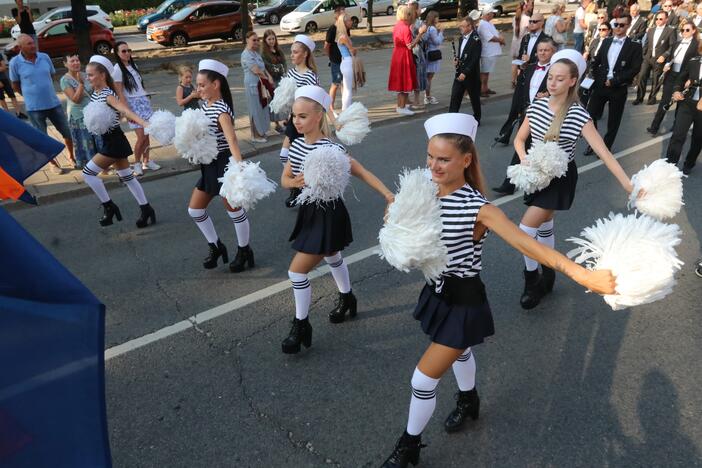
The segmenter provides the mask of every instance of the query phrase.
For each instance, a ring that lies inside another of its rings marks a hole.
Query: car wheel
[[[112,49],[111,45],[108,42],[104,41],[100,41],[96,43],[94,47],[94,51],[96,54],[105,56],[109,55]]]
[[[362,13],[362,17],[367,17],[368,15],[368,14],[366,9],[362,9],[361,12]]]
[[[241,41],[243,37],[242,32],[242,27],[241,25],[237,25],[233,27],[231,34],[232,39],[235,41]]]
[[[359,23],[359,19],[356,17],[352,17],[352,29],[354,29],[358,28]]]
[[[183,47],[187,46],[188,42],[188,38],[185,34],[181,32],[177,32],[172,36],[171,41],[172,45],[175,47]]]
[[[280,20],[280,19],[277,14],[274,13],[269,16],[269,21],[271,25],[279,24]]]
[[[317,24],[314,22],[309,22],[305,27],[305,32],[309,34],[317,32],[318,28]]]
[[[393,6],[389,6],[386,11],[386,13],[388,16],[392,16],[394,14],[394,10]]]

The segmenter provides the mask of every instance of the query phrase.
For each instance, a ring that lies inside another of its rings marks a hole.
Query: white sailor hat
[[[315,42],[307,36],[302,34],[297,34],[294,39],[294,42],[299,42],[303,44],[312,52],[315,50]]]
[[[111,61],[107,58],[101,55],[94,55],[90,58],[89,63],[96,63],[100,64],[104,67],[106,68],[107,72],[111,74],[113,71],[114,66],[113,65]]]
[[[318,103],[323,107],[326,112],[331,104],[331,98],[324,89],[318,86],[314,85],[306,85],[298,88],[295,93],[295,99],[302,97],[308,98]]]
[[[221,62],[211,59],[202,59],[199,63],[198,71],[208,70],[213,71],[221,75],[226,78],[228,73],[229,68]]]
[[[478,124],[477,120],[471,115],[463,113],[444,113],[432,117],[425,121],[424,126],[429,139],[438,134],[458,134],[468,136],[474,141],[476,135]]]
[[[566,59],[571,61],[576,64],[579,73],[579,77],[582,77],[586,69],[586,61],[580,53],[573,49],[564,49],[557,52],[552,56],[550,64],[553,64],[562,59]]]

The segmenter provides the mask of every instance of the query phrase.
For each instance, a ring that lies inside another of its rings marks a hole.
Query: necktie
[[[542,66],[541,65],[537,65],[536,68],[536,70],[546,70],[546,66],[547,67],[551,64],[547,64]]]

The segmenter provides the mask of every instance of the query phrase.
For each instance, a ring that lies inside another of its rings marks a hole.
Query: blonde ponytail
[[[553,141],[554,142],[558,142],[562,125],[571,106],[578,101],[578,84],[576,80],[576,84],[568,90],[568,94],[564,104],[556,113],[544,137],[545,142]],[[579,72],[575,63],[567,59],[561,59],[555,63],[562,63],[568,67],[572,78],[579,78]]]

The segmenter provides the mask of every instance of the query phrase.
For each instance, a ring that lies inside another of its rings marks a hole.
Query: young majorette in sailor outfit
[[[138,181],[129,165],[128,158],[133,152],[129,142],[120,127],[118,114],[107,134],[99,135],[99,145],[97,154],[83,167],[83,176],[86,183],[92,189],[103,205],[104,214],[99,221],[100,225],[105,226],[113,224],[113,216],[119,221],[123,219],[120,210],[108,194],[104,184],[98,175],[103,171],[114,165],[119,178],[128,188],[140,206],[140,216],[135,223],[138,228],[143,228],[156,222],[155,212],[148,202],[141,185]],[[106,104],[116,111],[144,127],[149,124],[131,111],[128,105],[119,101],[111,76],[113,65],[108,59],[99,55],[92,56],[86,68],[88,79],[93,88],[90,98],[91,102],[101,102]]]
[[[352,233],[349,215],[342,199],[338,198],[330,202],[313,202],[300,205],[295,226],[290,237],[293,249],[297,251],[291,262],[288,273],[293,289],[295,301],[295,317],[288,337],[282,341],[283,353],[299,353],[301,343],[307,347],[311,346],[312,328],[307,318],[311,300],[311,287],[307,274],[324,259],[330,267],[339,291],[339,298],[336,306],[328,315],[332,323],[343,323],[347,311],[351,317],[356,315],[356,299],[352,292],[347,264],[342,257],[341,251],[352,242]],[[320,146],[335,145],[345,151],[342,145],[330,141],[326,113],[331,103],[331,97],[319,86],[303,86],[296,90],[292,117],[295,127],[304,137],[293,139],[288,159],[281,178],[281,185],[285,188],[303,188],[305,184],[303,169],[307,154]],[[351,175],[358,177],[390,202],[394,199],[392,192],[374,175],[350,156]]]
[[[449,259],[439,281],[424,286],[413,316],[420,321],[422,329],[431,339],[431,343],[418,363],[411,380],[412,393],[406,429],[389,458],[383,464],[384,468],[406,467],[410,463],[417,465],[421,447],[421,435],[433,413],[436,403],[436,389],[440,379],[448,369],[452,368],[458,384],[457,406],[449,415],[444,424],[446,432],[453,432],[462,428],[467,417],[477,420],[479,413],[479,399],[475,384],[476,365],[471,347],[483,342],[484,338],[494,334],[493,321],[484,286],[480,278],[483,242],[490,229],[516,249],[563,273],[592,291],[602,293],[614,293],[615,279],[609,270],[589,271],[523,233],[507,217],[504,213],[485,199],[485,186],[474,141],[478,122],[471,115],[451,113],[438,115],[426,121],[425,127],[429,141],[427,151],[427,162],[433,181],[438,185],[442,225],[441,243],[447,246]]]
[[[524,197],[524,202],[528,207],[520,223],[520,229],[547,247],[554,247],[554,212],[558,210],[569,210],[574,199],[578,175],[574,158],[577,141],[582,135],[626,191],[630,193],[633,188],[629,178],[603,142],[588,113],[578,101],[578,82],[585,70],[586,64],[581,55],[573,50],[563,50],[554,55],[548,74],[547,86],[550,97],[536,98],[527,110],[526,117],[514,141],[515,150],[522,161],[527,153],[525,142],[530,134],[533,142],[555,141],[569,156],[568,171],[563,177],[553,179],[547,187]],[[538,270],[539,262],[525,254],[525,287],[519,303],[525,309],[531,309],[537,306],[544,295],[553,289],[556,273],[547,266],[542,265],[542,275]]]
[[[207,208],[213,198],[219,195],[222,184],[217,180],[224,175],[226,165],[232,160],[241,162],[242,158],[234,128],[234,119],[232,98],[227,79],[228,67],[217,60],[206,59],[200,61],[198,74],[196,79],[197,89],[203,102],[201,108],[210,120],[209,133],[216,137],[218,154],[215,160],[208,164],[200,164],[201,176],[192,193],[188,208],[188,212],[208,242],[210,251],[203,263],[204,268],[211,269],[217,266],[218,260],[221,256],[224,263],[228,262],[228,251],[216,233],[214,225],[207,212]],[[238,249],[235,258],[229,265],[230,271],[239,272],[254,267],[254,255],[249,245],[250,237],[250,227],[246,211],[242,208],[230,206],[226,199],[222,198],[227,213],[234,223],[237,237]]]

